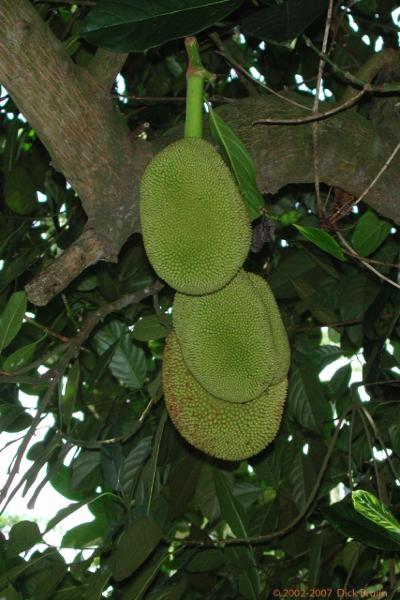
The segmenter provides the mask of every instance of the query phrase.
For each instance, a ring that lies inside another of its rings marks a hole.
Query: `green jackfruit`
[[[270,385],[277,371],[276,363],[279,359],[274,345],[275,341],[271,329],[271,324],[264,302],[252,283],[248,273],[241,270],[233,280],[221,290],[208,295],[198,296],[190,296],[177,293],[174,300],[173,311],[173,322],[187,367],[200,384],[216,397],[232,402],[242,403],[257,397]]]
[[[165,402],[171,419],[183,437],[191,444],[203,452],[220,459],[235,461],[245,459],[260,452],[275,438],[280,425],[287,389],[287,379],[273,386],[252,401],[240,404],[231,403],[214,397],[199,384],[186,367],[176,333],[172,332],[167,338],[163,363],[163,385]]]
[[[189,294],[206,294],[221,288],[233,278],[242,265],[249,250],[251,239],[251,230],[245,206],[231,173],[212,145],[204,140],[189,138],[173,143],[163,150],[149,163],[142,178],[140,196],[140,215],[145,248],[150,261],[158,275],[179,292]]]
[[[270,321],[274,350],[277,357],[274,363],[274,374],[271,380],[271,385],[279,382],[286,378],[290,365],[290,346],[286,330],[283,324],[279,309],[272,291],[269,285],[261,276],[251,273],[249,273],[250,280],[263,302]]]

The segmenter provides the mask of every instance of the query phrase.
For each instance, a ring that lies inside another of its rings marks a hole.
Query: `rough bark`
[[[144,167],[151,155],[171,141],[182,135],[182,129],[175,130],[152,144],[137,141],[133,145],[126,123],[113,106],[109,89],[125,58],[100,50],[87,70],[75,65],[50,30],[27,0],[0,0],[0,79],[49,151],[54,167],[63,173],[80,198],[88,219],[84,234],[27,286],[28,297],[34,304],[45,305],[88,266],[100,260],[115,261],[124,242],[134,232],[140,230],[138,211],[138,189]],[[235,130],[250,152],[256,165],[258,184],[263,192],[275,193],[287,183],[312,183],[314,175],[311,124],[295,125],[252,126],[253,121],[264,118],[298,118],[306,112],[274,96],[244,98],[220,108],[219,113]],[[319,122],[320,181],[342,189],[355,196],[360,195],[385,163],[393,148],[393,137],[383,136],[369,121],[352,110]],[[400,186],[400,155],[398,155],[364,200],[382,215],[400,224],[400,204],[397,197]]]
[[[27,0],[0,0],[0,81],[11,95],[18,107],[36,131],[52,157],[52,165],[64,175],[79,196],[88,218],[87,228],[91,233],[76,241],[74,247],[65,251],[63,259],[58,261],[50,271],[55,277],[53,284],[47,276],[48,285],[44,290],[41,276],[27,287],[29,298],[40,306],[45,304],[77,275],[77,269],[68,270],[65,266],[74,264],[74,258],[79,250],[81,270],[98,260],[115,261],[121,246],[138,226],[137,200],[138,184],[146,158],[140,143],[133,145],[124,119],[113,106],[109,88],[125,57],[101,51],[95,58],[91,71],[75,65],[60,43]],[[89,239],[94,247],[88,247]]]

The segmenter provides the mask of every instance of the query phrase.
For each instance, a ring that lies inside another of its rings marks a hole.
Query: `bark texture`
[[[0,0],[0,80],[48,149],[54,167],[64,175],[79,196],[88,219],[83,235],[40,273],[26,288],[30,300],[37,305],[45,305],[87,267],[100,260],[115,261],[123,244],[132,233],[140,230],[138,207],[139,184],[144,168],[151,156],[168,143],[182,136],[182,128],[178,128],[152,143],[133,141],[123,117],[113,105],[109,88],[127,56],[99,50],[89,68],[82,68],[73,63],[63,47],[27,0]],[[314,179],[312,136],[312,124],[294,125],[252,125],[255,120],[266,118],[297,118],[309,113],[273,96],[253,96],[221,107],[218,112],[231,125],[247,147],[255,162],[260,189],[264,192],[274,193],[288,183],[311,183]],[[399,134],[389,135],[352,110],[318,122],[320,181],[339,188],[358,197],[367,187],[391,154]],[[366,202],[383,216],[400,224],[400,203],[398,197],[400,186],[400,153],[365,198]]]
[[[113,104],[109,88],[127,56],[100,51],[91,69],[82,68],[73,63],[61,44],[27,0],[0,0],[0,81],[9,92],[20,110],[35,130],[51,155],[54,168],[63,173],[80,198],[88,219],[87,228],[91,233],[79,240],[58,259],[47,275],[47,286],[43,287],[43,280],[40,276],[27,287],[28,297],[36,304],[44,305],[61,289],[65,288],[78,273],[76,268],[69,270],[66,266],[72,266],[79,250],[80,273],[95,260],[115,260],[122,245],[138,226],[137,200],[138,184],[146,159],[144,150],[133,144],[126,123]],[[88,253],[88,236],[94,245]],[[54,286],[50,280],[50,272],[55,277]]]

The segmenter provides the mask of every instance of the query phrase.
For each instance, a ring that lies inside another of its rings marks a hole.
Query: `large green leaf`
[[[11,354],[5,358],[2,367],[5,371],[11,372],[19,369],[29,363],[33,356],[35,352],[38,342],[34,342],[19,348]]]
[[[241,193],[247,208],[250,220],[254,220],[260,216],[260,212],[264,205],[264,200],[262,195],[258,189],[256,182],[256,172],[254,164],[249,154],[243,144],[233,131],[214,110],[210,108],[209,113],[209,122],[212,135],[215,142],[219,145],[230,164],[238,184]]]
[[[195,34],[218,22],[239,7],[243,0],[176,0],[172,3],[168,0],[129,0],[103,0],[90,12],[83,25],[82,34],[87,40],[96,45],[111,49],[116,52],[141,52],[160,45],[167,41]]]
[[[13,340],[18,333],[22,325],[27,306],[27,300],[25,292],[21,291],[12,294],[7,303],[0,316],[0,353]]]
[[[159,573],[162,565],[168,557],[168,553],[160,551],[153,559],[153,562],[149,564],[146,568],[142,569],[129,586],[125,590],[122,597],[122,600],[141,600],[143,596]]]
[[[389,551],[393,550],[400,551],[400,543],[396,537],[390,532],[374,523],[357,512],[348,500],[344,499],[343,501],[334,504],[324,510],[324,515],[327,521],[344,536],[353,538],[373,548],[380,550]]]
[[[21,553],[29,549],[41,541],[42,537],[37,523],[30,521],[23,520],[15,524],[12,528],[9,535],[9,540],[7,548],[7,555],[10,557],[16,556]]]
[[[162,533],[158,524],[149,516],[143,515],[127,527],[121,537],[115,550],[110,559],[110,566],[115,580],[120,581],[128,577],[143,563],[158,544],[161,538]]]
[[[319,380],[315,370],[308,368],[304,365],[300,368],[293,364],[290,374],[288,393],[288,412],[290,417],[294,419],[303,426],[319,434],[323,425],[329,417],[329,407],[325,395],[323,386]]]
[[[110,363],[110,368],[113,374],[121,383],[134,390],[140,389],[143,385],[146,377],[146,357],[144,351],[133,343],[131,335],[126,335],[121,338],[116,347]]]
[[[400,545],[400,524],[394,516],[378,498],[371,493],[364,490],[357,490],[352,493],[352,500],[355,510],[368,519],[391,533],[397,538]]]
[[[67,380],[64,387],[60,381],[59,396],[60,420],[64,429],[68,429],[75,407],[79,387],[80,371],[79,361],[77,359],[71,367],[68,373]]]
[[[260,39],[269,39],[280,42],[290,40],[301,34],[328,6],[328,0],[287,0],[262,9],[255,10],[242,20],[242,28],[245,33]]]
[[[351,242],[354,250],[362,256],[368,256],[374,252],[383,242],[388,236],[390,232],[391,226],[389,222],[379,218],[373,210],[367,210],[359,219],[353,233]]]
[[[333,237],[327,232],[317,228],[308,226],[301,226],[297,224],[294,224],[294,227],[308,240],[326,252],[330,254],[341,261],[345,261],[346,259],[342,249]]]

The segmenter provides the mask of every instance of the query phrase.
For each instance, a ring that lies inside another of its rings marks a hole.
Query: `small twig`
[[[318,329],[322,327],[328,327],[332,328],[336,327],[349,326],[355,325],[363,322],[364,321],[363,317],[358,319],[353,319],[344,321],[340,321],[331,323],[325,323],[313,325],[306,327],[300,327],[295,329],[296,333],[310,331]],[[385,313],[379,316],[381,319],[392,318],[397,313]]]
[[[313,154],[314,176],[314,181],[317,204],[317,210],[320,221],[322,221],[324,217],[324,213],[320,190],[320,171],[318,145],[318,122],[315,118],[312,124],[312,136]],[[325,64],[325,60],[321,57],[319,64],[315,94],[312,111],[314,117],[318,115],[319,96],[322,86],[323,75]],[[333,8],[333,0],[329,0],[328,10],[326,20],[322,46],[322,53],[326,54],[330,29],[331,25]]]
[[[336,234],[339,239],[344,247],[347,251],[346,253],[350,256],[358,260],[368,269],[384,281],[400,290],[400,285],[384,275],[367,262],[356,252],[354,250],[347,242],[338,230]]]
[[[346,110],[356,104],[361,97],[366,93],[366,89],[364,88],[347,101],[332,109],[322,113],[316,113],[309,116],[290,119],[263,119],[252,122],[252,125],[264,124],[271,125],[299,125],[323,120],[335,115]]]
[[[70,338],[67,337],[57,333],[48,328],[48,327],[29,317],[25,316],[24,319],[27,322],[39,328],[43,331],[48,335],[56,338],[65,343],[69,342]]]
[[[375,177],[354,203],[354,204],[358,204],[369,192],[383,174],[387,169],[393,160],[400,149],[400,142],[399,142],[385,163]]]

